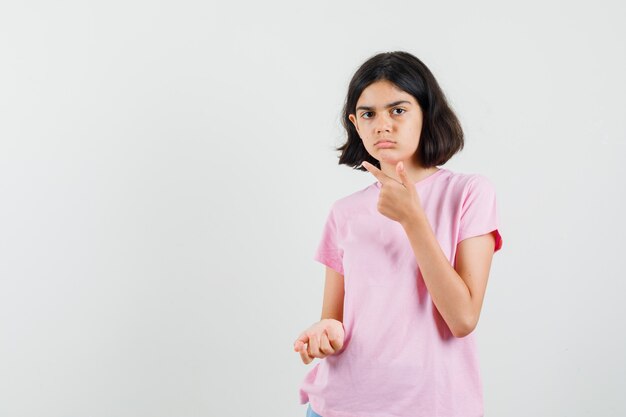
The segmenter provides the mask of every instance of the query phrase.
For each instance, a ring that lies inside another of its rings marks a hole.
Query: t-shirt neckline
[[[414,186],[423,186],[423,185],[432,181],[434,177],[436,177],[440,175],[442,171],[446,171],[448,169],[443,168],[439,168],[438,170],[427,177],[424,178],[414,183]],[[377,181],[374,183],[376,187],[380,189],[381,185],[380,181]]]

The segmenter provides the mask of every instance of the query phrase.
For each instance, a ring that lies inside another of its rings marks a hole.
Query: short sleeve
[[[488,178],[477,173],[470,181],[462,203],[458,243],[465,239],[493,232],[495,239],[494,253],[501,249],[503,241],[498,229],[499,219],[495,191],[494,186]]]
[[[340,247],[338,237],[338,226],[334,205],[330,210],[328,214],[323,228],[322,235],[315,253],[313,259],[333,269],[342,275],[344,275],[343,263],[343,251]]]

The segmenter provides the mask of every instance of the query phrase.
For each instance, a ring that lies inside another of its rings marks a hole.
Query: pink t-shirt
[[[345,292],[343,321],[345,336],[342,350],[315,363],[300,386],[300,404],[310,402],[311,408],[323,417],[483,417],[483,395],[477,348],[473,332],[462,338],[454,337],[432,301],[418,266],[410,243],[402,226],[378,212],[377,205],[381,184],[377,181],[367,187],[336,201],[330,209],[314,259],[344,275]],[[498,217],[494,187],[486,177],[479,174],[463,174],[441,169],[414,184],[423,208],[444,253],[454,267],[457,244],[464,239],[493,232],[496,238],[495,252],[502,247],[502,239],[498,231]]]

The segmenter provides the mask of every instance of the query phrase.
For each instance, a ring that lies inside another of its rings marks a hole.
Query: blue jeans
[[[307,412],[306,417],[322,417],[314,411],[313,410],[310,405],[310,402],[307,409]]]

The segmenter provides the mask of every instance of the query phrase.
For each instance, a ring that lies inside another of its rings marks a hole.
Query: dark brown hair
[[[349,114],[355,114],[356,103],[364,89],[374,82],[381,80],[387,80],[416,99],[423,113],[423,123],[418,148],[416,152],[417,162],[426,168],[444,164],[455,154],[463,149],[464,137],[460,122],[448,104],[445,96],[433,75],[423,62],[411,54],[403,51],[380,53],[370,58],[360,66],[351,79],[342,113],[342,124],[347,133],[347,141],[335,150],[341,151],[338,163],[347,165],[360,170],[367,171],[361,164],[365,160],[380,168],[379,162],[368,153],[361,140],[355,127],[349,119]]]

